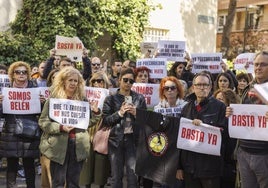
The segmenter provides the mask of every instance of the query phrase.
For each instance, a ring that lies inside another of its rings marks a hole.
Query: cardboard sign
[[[162,78],[167,76],[167,63],[166,59],[156,58],[149,58],[145,59],[138,59],[136,65],[137,67],[146,66],[149,70],[150,68],[150,77],[153,78]]]
[[[239,54],[236,58],[234,62],[234,69],[237,70],[246,70],[247,73],[254,73],[254,67],[253,62],[256,54],[254,53],[241,53],[243,54]]]
[[[218,73],[222,72],[222,67],[221,69],[220,63],[222,59],[222,54],[220,53],[204,53],[200,54],[192,54],[193,67],[192,70],[193,73],[198,73],[204,71],[202,70],[206,70],[212,73]]]
[[[2,92],[2,88],[6,87],[10,87],[10,81],[8,75],[4,74],[0,74],[0,94]]]
[[[268,136],[267,121],[265,117],[265,114],[268,110],[268,106],[266,105],[244,104],[232,104],[229,106],[233,108],[233,115],[229,117],[229,121],[228,125],[229,133],[230,137],[243,139],[268,141]]]
[[[65,99],[60,99],[50,98],[49,105],[49,117],[62,125],[69,126],[74,126],[72,127],[83,129],[87,129],[89,124],[90,117],[90,113],[89,102],[73,100]]]
[[[156,54],[157,48],[157,44],[158,46],[157,42],[142,42],[140,46],[141,48],[141,53],[145,56],[149,56],[149,58],[155,57],[153,56]]]
[[[98,108],[102,109],[103,108],[103,104],[105,99],[109,94],[109,90],[108,89],[92,87],[85,87],[86,92],[86,96],[89,101],[97,101],[98,103]]]
[[[165,58],[170,61],[185,61],[184,59],[184,55],[186,47],[186,42],[184,41],[175,41],[159,40],[158,43],[158,52],[157,57],[160,58]]]
[[[40,98],[39,94],[40,94],[39,88],[22,88],[24,89],[18,88],[3,88],[2,92],[3,98],[2,107],[3,105],[3,113],[10,114],[36,114],[41,113],[41,105]]]
[[[195,152],[200,153],[212,155],[220,156],[221,145],[222,139],[221,135],[220,128],[212,126],[205,124],[201,124],[200,126],[196,126],[192,124],[192,120],[184,118],[181,118],[180,122],[179,133],[178,132],[177,148],[178,148]]]
[[[72,37],[74,38],[56,35],[55,47],[56,51],[56,55],[61,55],[66,56],[72,60],[72,61],[81,62],[82,60],[82,54],[84,46],[81,40],[77,37]]]
[[[147,107],[153,107],[158,104],[159,100],[159,84],[140,83],[139,83],[134,83],[131,89],[136,92],[143,95],[145,98],[145,102],[146,100]]]

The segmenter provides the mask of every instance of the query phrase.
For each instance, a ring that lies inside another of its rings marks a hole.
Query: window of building
[[[155,28],[145,28],[143,35],[143,41],[146,42],[158,42],[158,40],[167,40],[169,37],[169,30],[165,29]]]
[[[227,15],[220,15],[218,16],[218,20],[217,31],[219,32],[223,32],[223,28],[226,23],[226,21]]]

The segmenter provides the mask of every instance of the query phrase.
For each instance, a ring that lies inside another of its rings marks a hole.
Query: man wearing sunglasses
[[[108,155],[110,159],[111,164],[112,176],[112,180],[111,184],[112,188],[123,188],[122,180],[124,175],[124,165],[126,165],[126,169],[127,179],[128,188],[137,188],[137,177],[134,172],[136,161],[136,148],[135,146],[137,138],[137,131],[134,125],[136,113],[136,108],[142,109],[146,109],[145,99],[142,95],[130,90],[134,82],[134,72],[130,67],[120,72],[119,83],[120,86],[118,90],[114,95],[108,96],[105,100],[103,107],[103,124],[112,127],[109,138],[109,145],[108,143],[109,151]]]
[[[92,73],[97,73],[95,72],[101,71],[102,65],[100,59],[97,57],[93,57],[91,60],[91,67]]]

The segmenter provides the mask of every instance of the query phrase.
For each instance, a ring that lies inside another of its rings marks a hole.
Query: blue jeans
[[[109,147],[109,155],[111,166],[111,172],[112,176],[111,187],[114,188],[123,188],[123,184],[122,180],[124,175],[124,165],[126,165],[127,184],[127,188],[137,188],[138,186],[137,177],[135,173],[134,174],[136,162],[136,151],[133,136],[133,134],[125,134],[123,140],[119,143],[118,147],[114,147],[114,146],[109,144],[108,149]]]
[[[238,148],[237,158],[238,162],[238,166],[240,173],[241,178],[242,188],[267,188],[268,186],[268,155],[256,155],[246,152],[240,148]]]

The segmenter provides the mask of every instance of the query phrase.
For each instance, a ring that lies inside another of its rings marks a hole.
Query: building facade
[[[256,52],[267,48],[268,36],[268,0],[237,0],[236,11],[231,33],[229,37],[230,39],[231,49],[235,55],[245,52]],[[226,20],[228,12],[229,0],[218,0],[218,14],[217,37],[217,41],[216,45],[217,47],[217,51],[220,51],[221,45],[222,36],[223,28],[227,20]]]

